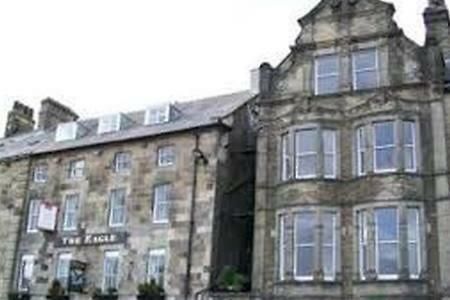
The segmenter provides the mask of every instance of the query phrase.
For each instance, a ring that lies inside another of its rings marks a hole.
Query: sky
[[[35,109],[35,119],[41,100],[49,96],[69,106],[83,118],[99,116],[112,113],[139,110],[155,104],[196,99],[248,89],[250,84],[250,71],[266,61],[276,66],[286,55],[301,29],[296,21],[314,7],[320,0],[70,0],[0,0],[0,136],[3,135],[7,112],[15,100],[19,100]],[[424,30],[422,14],[428,0],[392,0],[397,10],[395,18],[407,35],[418,43],[423,44]]]

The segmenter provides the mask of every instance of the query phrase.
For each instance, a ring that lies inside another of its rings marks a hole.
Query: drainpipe
[[[205,165],[209,162],[203,153],[199,148],[199,144],[200,136],[198,132],[194,133],[195,139],[195,146],[192,153],[194,157],[194,161],[192,187],[191,202],[190,217],[189,228],[188,243],[188,247],[186,269],[185,285],[184,292],[184,299],[189,300],[190,293],[192,259],[193,243],[195,224],[195,214],[197,191],[197,184],[198,170],[199,162],[201,162]]]

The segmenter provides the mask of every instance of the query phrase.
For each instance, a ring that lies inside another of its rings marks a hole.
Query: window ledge
[[[353,280],[354,284],[359,284],[363,285],[368,284],[392,284],[405,283],[412,284],[410,283],[424,284],[428,282],[424,279],[418,279],[407,278],[403,279],[373,279],[363,280],[359,279],[357,280]]]
[[[337,178],[332,178],[318,177],[315,177],[311,178],[300,178],[290,179],[282,181],[279,181],[278,185],[281,186],[296,183],[311,182],[315,182],[334,183],[338,182],[343,181]]]
[[[335,280],[334,281],[316,280],[302,281],[293,279],[291,280],[284,280],[275,282],[276,285],[289,285],[308,286],[316,286],[320,285],[321,286],[325,285],[326,286],[330,286],[341,285],[342,283],[341,281]]]

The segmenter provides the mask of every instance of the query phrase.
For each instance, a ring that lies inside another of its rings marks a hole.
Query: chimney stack
[[[5,137],[11,137],[20,134],[33,131],[34,129],[35,122],[33,118],[33,109],[29,107],[18,101],[15,101],[12,110],[8,112],[6,128],[5,129]]]
[[[253,94],[259,94],[262,98],[267,97],[270,93],[271,89],[272,79],[273,68],[269,63],[265,62],[257,69],[251,70],[251,89],[250,89]]]
[[[80,117],[68,107],[50,98],[47,98],[41,101],[41,108],[39,114],[38,128],[44,130],[50,130],[55,128],[59,123],[63,123],[75,121]]]
[[[449,13],[446,5],[444,0],[428,0],[428,5],[425,10],[423,15],[426,28],[426,45],[433,44],[437,43],[445,58],[448,58],[450,55],[450,24]]]

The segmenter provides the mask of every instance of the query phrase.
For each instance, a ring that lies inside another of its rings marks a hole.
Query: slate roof
[[[219,124],[221,118],[224,118],[251,99],[252,95],[249,91],[244,91],[231,94],[219,96],[198,100],[174,103],[173,106],[179,113],[178,117],[173,121],[166,123],[154,125],[144,125],[145,110],[123,114],[131,121],[129,127],[116,132],[108,133],[97,135],[98,119],[88,119],[78,121],[79,125],[86,129],[86,133],[75,140],[60,142],[55,142],[55,131],[45,131],[39,130],[7,138],[0,139],[0,160],[35,154],[40,154],[96,145],[160,135],[202,127]]]

